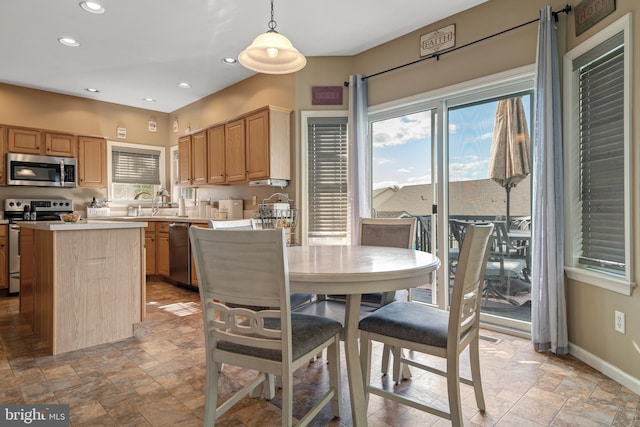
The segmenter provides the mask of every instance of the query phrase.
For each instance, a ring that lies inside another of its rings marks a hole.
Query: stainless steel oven
[[[20,288],[20,222],[25,221],[25,213],[28,211],[30,219],[32,213],[35,212],[34,221],[59,220],[59,215],[73,212],[73,201],[66,199],[5,199],[4,204],[4,219],[10,220],[9,229],[9,295],[15,295],[19,293]]]

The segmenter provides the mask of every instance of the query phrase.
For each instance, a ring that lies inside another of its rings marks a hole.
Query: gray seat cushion
[[[325,317],[296,313],[291,313],[292,327],[292,356],[295,361],[313,349],[341,331],[342,327],[341,323]],[[223,341],[218,341],[218,348],[222,350],[272,360],[280,361],[282,359],[280,350],[262,349],[240,345]],[[265,326],[271,329],[280,329],[280,319],[271,318],[265,320]]]
[[[449,316],[447,311],[441,310],[421,304],[396,301],[382,307],[359,322],[359,329],[378,334],[446,349],[447,340]]]

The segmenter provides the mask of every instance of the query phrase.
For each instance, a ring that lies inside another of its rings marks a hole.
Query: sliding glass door
[[[530,331],[530,283],[529,258],[531,198],[529,167],[530,140],[524,141],[531,133],[532,73],[515,80],[487,83],[478,87],[422,100],[370,112],[370,129],[372,152],[372,216],[389,218],[416,217],[418,222],[417,248],[437,254],[443,265],[431,282],[411,291],[411,299],[444,308],[448,307],[452,278],[455,273],[458,251],[467,225],[476,222],[493,222],[496,228],[490,261],[487,270],[482,306],[483,323],[526,332]],[[527,166],[516,172],[521,176],[501,180],[497,166],[508,153],[508,148],[497,149],[497,140],[503,138],[510,126],[521,126],[514,136],[516,145],[520,144],[519,162]],[[518,107],[519,115],[511,117],[506,113]]]

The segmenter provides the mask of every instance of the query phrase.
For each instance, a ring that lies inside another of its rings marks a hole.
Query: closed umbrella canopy
[[[523,103],[521,97],[499,100],[497,108],[489,164],[489,177],[505,189],[507,198],[507,226],[509,226],[510,190],[526,177],[530,172],[530,137]]]

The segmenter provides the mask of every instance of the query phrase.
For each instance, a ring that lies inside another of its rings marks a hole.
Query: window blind
[[[126,184],[141,184],[160,185],[160,151],[122,147],[112,147],[112,182]]]
[[[308,196],[309,202],[308,223],[308,238],[313,239],[327,240],[342,239],[347,239],[348,226],[347,149],[347,117],[316,117],[308,119]]]
[[[624,48],[621,37],[615,36],[596,48],[574,61],[574,67],[579,73],[579,144],[582,215],[582,252],[580,262],[609,269],[625,271],[624,184]]]

